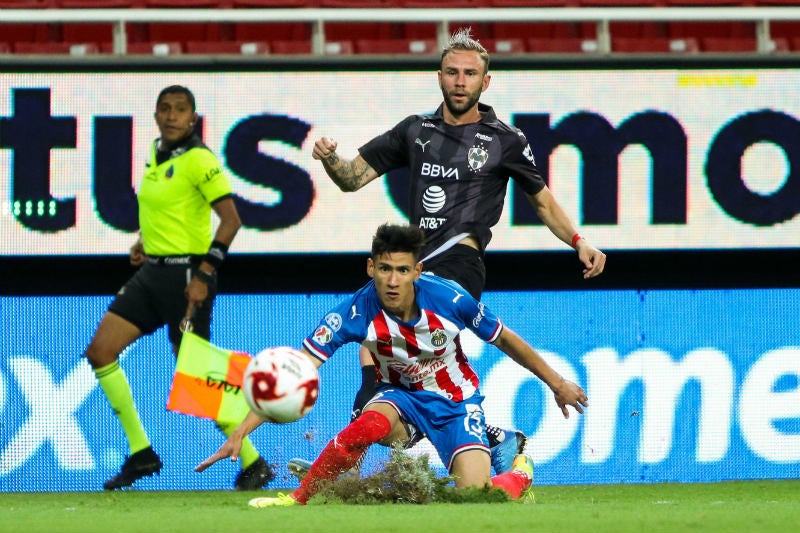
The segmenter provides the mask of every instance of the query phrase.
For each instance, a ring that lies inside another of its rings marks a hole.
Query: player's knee
[[[354,421],[349,424],[338,436],[338,442],[342,445],[353,448],[365,448],[384,439],[391,432],[391,424],[388,418],[381,413],[374,411],[366,411]]]

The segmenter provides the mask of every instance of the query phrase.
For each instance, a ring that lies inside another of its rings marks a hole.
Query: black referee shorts
[[[118,292],[108,309],[137,326],[145,334],[150,334],[167,323],[170,342],[175,345],[180,345],[181,335],[179,325],[185,314],[188,303],[184,291],[199,260],[187,265],[173,265],[144,263],[134,275]],[[196,307],[193,319],[194,333],[207,340],[210,338],[210,328],[213,303],[217,292],[216,273],[208,286],[208,297],[200,306]]]
[[[467,245],[461,244],[456,245],[427,261],[423,263],[423,270],[443,278],[452,280],[460,284],[471,295],[479,301],[485,285],[486,275],[485,264],[483,260],[483,253]]]

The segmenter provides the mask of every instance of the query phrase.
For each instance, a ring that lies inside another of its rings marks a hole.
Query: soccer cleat
[[[287,464],[287,468],[292,475],[293,475],[301,482],[308,473],[313,462],[299,458],[292,458]],[[356,478],[360,477],[360,468],[364,458],[363,454],[354,467],[340,475],[340,478],[351,477]]]
[[[251,499],[248,503],[249,507],[257,508],[276,507],[285,507],[297,505],[301,504],[289,495],[279,493],[277,497],[259,497]]]
[[[535,503],[535,496],[532,489],[534,474],[534,464],[532,459],[530,456],[523,454],[518,454],[514,459],[510,471],[524,475],[528,479],[528,483],[524,490],[523,490],[519,500],[525,503]]]
[[[120,472],[106,481],[103,486],[105,490],[115,490],[130,486],[136,481],[144,477],[159,473],[164,464],[151,446],[146,448],[126,457]]]
[[[290,473],[296,477],[298,481],[302,481],[307,474],[313,462],[304,459],[298,458],[293,458],[288,462],[287,467]]]
[[[528,438],[521,431],[515,430],[512,435],[511,430],[502,430],[503,437],[498,444],[491,448],[491,464],[497,474],[508,472],[513,469],[513,462],[516,456],[523,453]]]
[[[258,490],[265,487],[271,481],[275,478],[275,473],[268,463],[260,456],[255,462],[246,468],[239,472],[235,481],[234,490],[239,491],[243,491]]]

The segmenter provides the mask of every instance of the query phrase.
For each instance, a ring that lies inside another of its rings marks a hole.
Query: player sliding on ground
[[[530,488],[533,478],[533,461],[521,453],[514,460],[511,471],[491,477],[490,457],[478,378],[461,348],[460,332],[468,328],[482,339],[493,344],[548,385],[565,417],[569,417],[568,404],[581,413],[589,400],[582,388],[559,375],[535,350],[457,283],[429,274],[423,274],[419,256],[425,235],[415,226],[385,225],[379,227],[372,243],[371,257],[367,261],[367,273],[373,280],[328,313],[313,334],[303,341],[303,350],[318,367],[346,343],[355,342],[367,347],[372,355],[379,379],[377,390],[362,414],[331,440],[313,464],[297,490],[288,495],[254,498],[248,504],[253,507],[303,505],[323,487],[324,481],[333,480],[354,466],[371,445],[377,443],[387,446],[411,441],[421,435],[428,438],[453,477],[457,488],[495,486],[507,491],[512,499],[517,499]],[[195,468],[199,473],[224,457],[236,461],[244,438],[265,421],[252,411],[216,452]]]

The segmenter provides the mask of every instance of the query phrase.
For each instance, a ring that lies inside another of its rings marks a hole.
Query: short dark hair
[[[415,226],[411,225],[396,225],[385,223],[378,227],[377,231],[373,239],[371,253],[374,260],[384,253],[403,252],[407,252],[412,254],[416,260],[418,260],[425,241],[425,236],[422,230]]]
[[[196,103],[195,98],[192,92],[187,87],[179,85],[170,85],[161,90],[159,94],[157,99],[156,106],[159,105],[163,97],[167,94],[184,94],[187,98],[191,105],[193,111],[196,111]]]

